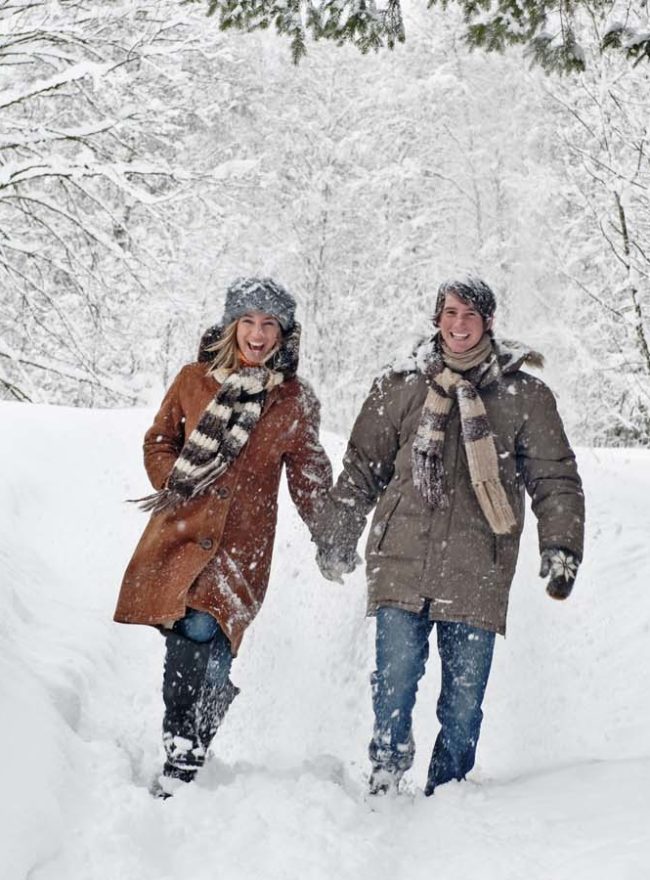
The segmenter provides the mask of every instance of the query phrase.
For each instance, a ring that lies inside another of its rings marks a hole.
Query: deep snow
[[[580,459],[588,500],[588,547],[574,596],[565,604],[549,600],[538,577],[535,535],[530,515],[511,601],[508,639],[498,639],[477,766],[467,783],[448,785],[426,800],[420,791],[436,729],[437,660],[433,654],[415,713],[417,756],[406,795],[371,808],[364,798],[366,747],[371,727],[368,675],[372,664],[372,622],[365,619],[363,572],[359,570],[341,587],[319,579],[307,532],[284,495],[270,593],[258,620],[246,637],[232,677],[242,690],[214,744],[214,756],[198,782],[165,803],[150,798],[146,786],[161,760],[159,736],[162,639],[152,630],[114,625],[111,618],[121,573],[144,522],[144,515],[123,500],[148,490],[138,450],[150,411],[94,411],[0,403],[0,575],[0,745],[4,757],[0,801],[2,880],[278,880],[282,878],[390,880],[492,880],[646,880],[650,875],[650,576],[650,452],[635,450],[581,450]],[[343,446],[339,437],[325,437],[337,470]]]

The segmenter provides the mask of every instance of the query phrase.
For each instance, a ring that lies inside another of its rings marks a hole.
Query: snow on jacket
[[[401,369],[394,369],[376,380],[354,426],[344,460],[344,468],[334,488],[319,532],[319,542],[337,543],[347,550],[358,541],[370,509],[376,508],[366,547],[369,614],[381,606],[394,606],[417,612],[430,599],[430,619],[462,622],[505,634],[508,595],[515,569],[524,517],[524,490],[528,491],[538,523],[539,549],[561,546],[583,556],[584,497],[573,451],[568,443],[552,392],[543,382],[519,368],[534,354],[511,343],[495,343],[502,374],[494,384],[478,389],[494,436],[501,478],[518,525],[511,535],[495,535],[485,519],[471,485],[457,405],[454,400],[446,431],[443,456],[448,506],[442,510],[430,508],[412,482],[411,451],[428,387],[421,369],[424,347]]]
[[[206,494],[191,500],[175,511],[165,511],[151,516],[125,573],[114,617],[117,622],[164,626],[186,614],[186,606],[212,614],[230,639],[233,652],[237,652],[244,632],[261,606],[268,584],[277,517],[277,499],[282,470],[285,466],[289,491],[302,519],[312,531],[317,514],[332,480],[330,463],[318,439],[320,406],[311,389],[296,376],[269,390],[262,414],[240,454]],[[185,365],[173,382],[144,440],[144,462],[154,489],[162,488],[189,434],[220,387],[204,362]]]

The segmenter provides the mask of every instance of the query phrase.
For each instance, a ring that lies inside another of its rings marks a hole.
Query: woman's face
[[[254,364],[262,364],[271,351],[276,347],[280,340],[280,325],[276,318],[269,314],[257,311],[249,311],[239,319],[237,325],[236,339],[239,350],[247,362]]]

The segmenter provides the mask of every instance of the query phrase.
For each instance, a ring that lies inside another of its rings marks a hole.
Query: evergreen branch
[[[503,53],[509,46],[523,46],[528,59],[548,73],[575,74],[583,72],[587,67],[586,53],[577,36],[591,23],[591,31],[596,34],[599,52],[618,51],[634,65],[650,58],[650,32],[644,24],[643,0],[637,0],[633,15],[629,13],[625,24],[607,23],[611,5],[605,0],[427,0],[428,9],[438,5],[445,9],[453,3],[462,11],[465,22],[464,40],[470,48]],[[385,9],[378,8],[374,0],[249,0],[182,0],[186,3],[207,2],[207,14],[218,18],[221,30],[236,29],[247,32],[274,27],[278,34],[289,37],[292,57],[296,64],[306,53],[306,32],[315,40],[326,39],[338,44],[353,43],[362,53],[392,47],[406,39],[400,0],[388,0]]]

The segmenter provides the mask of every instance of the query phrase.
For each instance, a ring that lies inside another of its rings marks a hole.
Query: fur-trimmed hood
[[[492,341],[502,375],[512,373],[526,366],[541,369],[544,365],[544,358],[542,354],[517,341],[492,337]],[[418,340],[406,356],[398,357],[389,365],[386,372],[403,373],[417,372],[426,375],[429,370],[432,360],[438,355],[440,334],[436,333],[433,337]]]
[[[298,370],[301,329],[299,322],[294,322],[293,326],[287,333],[283,333],[280,347],[264,365],[270,370],[282,373],[286,380],[296,375]],[[207,350],[220,340],[224,332],[224,325],[216,324],[206,330],[200,340],[197,359],[199,363],[210,363],[214,356],[213,352]]]

